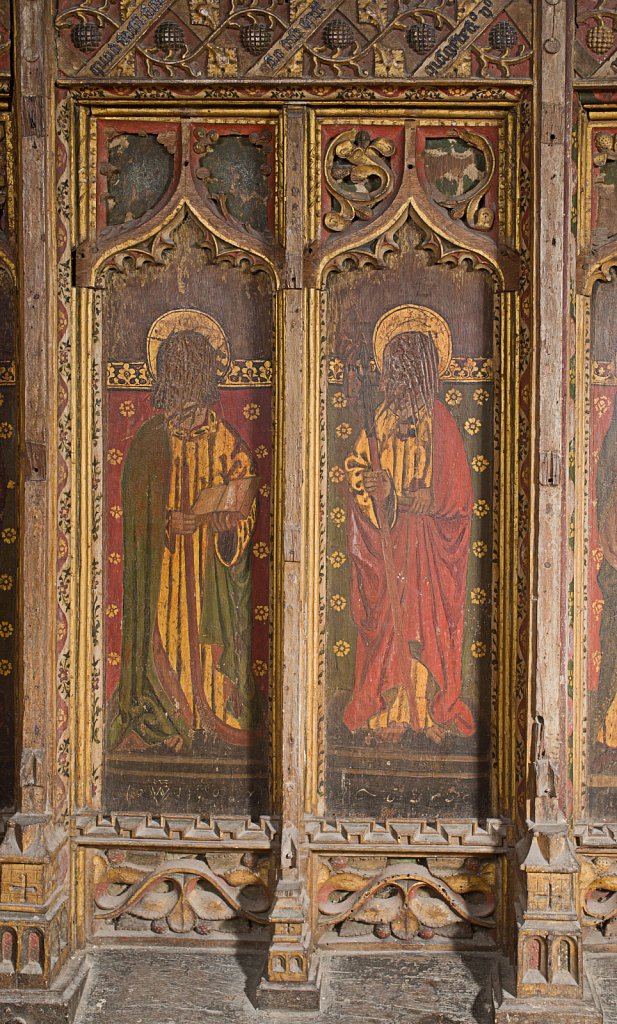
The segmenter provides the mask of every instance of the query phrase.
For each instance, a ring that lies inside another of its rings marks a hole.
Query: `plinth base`
[[[83,955],[71,957],[50,988],[38,990],[34,989],[22,990],[0,989],[0,1024],[16,1022],[20,1024],[72,1024],[85,988],[90,969],[90,961]]]
[[[603,1024],[603,1013],[593,986],[586,980],[583,999],[553,998],[544,998],[540,997],[519,999],[506,990],[515,987],[510,983],[502,987],[502,981],[494,976],[493,981],[493,999],[495,1024]]]
[[[321,974],[318,955],[314,953],[308,981],[304,982],[271,982],[264,978],[260,982],[255,993],[255,1002],[258,1009],[298,1011],[311,1010],[319,1010],[321,993]]]

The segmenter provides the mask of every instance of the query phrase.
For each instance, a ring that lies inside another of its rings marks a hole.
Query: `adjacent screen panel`
[[[165,266],[145,267],[135,274],[110,276],[101,307],[104,383],[102,544],[105,689],[104,805],[113,809],[250,814],[269,810],[269,698],[273,301],[268,276],[214,264],[204,246],[201,226],[189,214],[173,235],[173,250]]]
[[[591,309],[591,375],[589,415],[587,614],[587,788],[588,814],[595,820],[614,820],[617,816],[617,403],[617,373],[614,325],[617,314],[617,283],[614,278],[610,283],[597,283],[594,288]]]
[[[492,676],[491,657],[493,602],[495,448],[498,443],[494,412],[493,297],[489,276],[432,264],[410,222],[401,231],[399,255],[384,269],[330,274],[321,332],[326,339],[325,424],[327,459],[323,514],[325,641],[326,803],[327,813],[378,817],[483,816],[490,810]]]

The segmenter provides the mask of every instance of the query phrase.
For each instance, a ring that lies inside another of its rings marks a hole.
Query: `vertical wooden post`
[[[62,970],[70,949],[69,854],[66,834],[54,817],[55,739],[55,511],[56,475],[54,454],[57,396],[55,367],[54,196],[55,167],[53,14],[47,0],[16,0],[13,6],[15,41],[15,108],[18,144],[17,171],[18,275],[19,305],[20,469],[19,663],[20,673],[17,811],[10,820],[0,851],[0,936],[6,928],[13,947],[12,970],[1,976],[0,1007],[18,1019],[26,1012],[29,1022],[67,1020],[76,1007],[86,977],[83,963]]]
[[[537,10],[535,113],[536,134],[535,175],[536,240],[535,257],[536,332],[538,387],[535,524],[536,536],[537,592],[535,596],[535,676],[531,698],[529,744],[529,832],[517,848],[524,885],[518,916],[516,996],[504,998],[495,1017],[500,1022],[560,1020],[602,1022],[602,1013],[584,987],[583,949],[576,900],[576,884],[579,866],[566,818],[567,764],[567,653],[566,630],[567,602],[566,556],[567,534],[567,488],[566,407],[568,388],[570,245],[570,146],[572,115],[572,52],[575,17],[573,0],[540,0]]]
[[[257,999],[259,1007],[311,1009],[319,1007],[319,978],[316,959],[312,962],[306,879],[307,858],[303,849],[303,820],[306,748],[305,700],[307,613],[306,587],[307,555],[305,518],[306,404],[307,353],[305,296],[303,286],[304,217],[306,184],[306,111],[301,108],[288,108],[285,120],[285,275],[278,297],[284,351],[277,354],[283,365],[277,380],[283,385],[277,403],[282,415],[276,421],[283,424],[282,590],[279,594],[282,628],[281,661],[282,684],[279,699],[281,767],[281,853],[280,876],[271,918],[274,927],[265,976],[258,989]]]

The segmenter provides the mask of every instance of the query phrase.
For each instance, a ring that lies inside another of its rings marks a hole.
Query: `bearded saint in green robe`
[[[251,454],[239,435],[216,413],[216,352],[208,337],[196,330],[175,331],[160,343],[151,403],[159,412],[143,424],[134,437],[126,458],[122,479],[124,535],[122,653],[116,712],[111,722],[108,739],[110,749],[162,744],[177,751],[190,749],[195,732],[211,731],[232,743],[246,745],[260,717],[259,695],[251,670],[252,624],[252,596],[250,542],[256,519],[256,499],[247,513],[214,511],[200,517],[191,510],[204,489],[255,475]]]

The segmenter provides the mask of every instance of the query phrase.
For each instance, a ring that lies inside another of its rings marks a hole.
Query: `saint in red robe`
[[[415,424],[401,424],[393,411],[382,406],[374,417],[380,467],[371,465],[368,435],[363,431],[345,465],[352,496],[348,519],[348,546],[351,562],[351,604],[353,618],[358,631],[354,691],[343,718],[351,732],[369,726],[395,702],[400,711],[401,701],[415,702],[418,677],[422,674],[433,692],[426,711],[433,723],[470,736],[476,729],[472,713],[460,697],[463,630],[472,505],[471,475],[462,439],[454,419],[444,405],[436,399],[432,412],[425,411]],[[363,487],[363,471],[380,468],[387,472],[393,484],[388,504],[394,564],[401,605],[402,641],[395,638],[393,617],[387,589],[382,543],[374,502]],[[430,511],[423,515],[403,508],[404,497],[420,489],[430,489]]]

